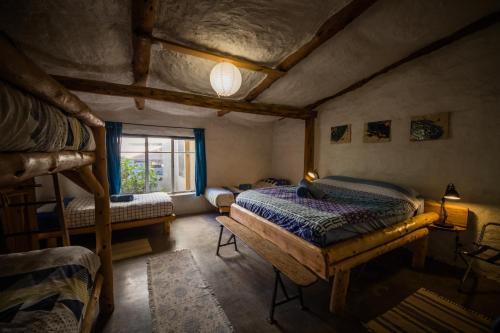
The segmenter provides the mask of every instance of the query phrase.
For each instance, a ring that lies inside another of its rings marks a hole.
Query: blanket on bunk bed
[[[134,194],[132,201],[122,202],[110,202],[111,219],[111,223],[115,223],[169,216],[174,213],[174,208],[172,199],[167,193],[161,192],[152,192],[154,193]],[[93,197],[89,196],[83,196],[81,197],[64,199],[66,222],[69,228],[87,227],[95,225],[95,202]],[[55,204],[47,204],[37,209],[37,218],[40,230],[49,230],[54,228],[58,228],[58,220]]]
[[[0,255],[0,332],[79,332],[83,316],[91,296],[96,275],[100,265],[99,257],[86,248],[75,246],[60,248],[56,248],[4,255]]]
[[[417,213],[418,209],[424,206],[415,191],[387,183],[377,182],[337,176],[333,176],[317,180],[314,184],[317,190],[324,192],[324,199],[305,198],[299,197],[296,192],[298,186],[282,186],[245,191],[237,197],[236,204],[272,222],[313,244],[322,247],[353,237],[380,229],[409,218]]]
[[[67,115],[57,108],[29,94],[22,92],[0,80],[0,133],[2,133],[0,140],[0,152],[54,152],[64,150],[95,151],[95,142],[91,129],[76,118]]]

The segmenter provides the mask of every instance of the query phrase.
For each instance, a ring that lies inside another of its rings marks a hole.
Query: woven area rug
[[[150,253],[152,252],[152,249],[148,239],[144,238],[140,239],[131,241],[123,242],[112,244],[112,257],[113,261],[116,261],[128,258],[135,257]]]
[[[220,333],[233,332],[233,328],[210,288],[203,279],[202,275],[191,254],[190,250],[182,250],[153,257],[148,260],[148,276],[149,298],[153,324],[153,332],[215,332]]]
[[[422,288],[408,297],[396,306],[385,313],[363,325],[371,332],[379,333],[386,332],[461,332],[467,333],[480,332],[491,332],[491,320],[484,316],[473,311],[467,309],[431,291]]]

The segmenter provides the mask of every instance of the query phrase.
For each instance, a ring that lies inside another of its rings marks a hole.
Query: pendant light
[[[210,76],[210,82],[212,87],[218,96],[224,96],[224,97],[233,95],[239,90],[241,86],[242,80],[241,74],[238,68],[232,64],[227,62],[221,62],[216,65],[211,71]]]

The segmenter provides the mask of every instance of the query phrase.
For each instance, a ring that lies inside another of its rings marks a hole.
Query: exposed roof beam
[[[166,90],[132,85],[126,85],[107,82],[73,78],[53,75],[53,77],[67,88],[71,90],[106,95],[150,99],[181,104],[214,109],[262,115],[285,117],[290,118],[305,119],[317,116],[315,112],[302,108],[298,108],[284,105],[257,103],[253,103],[246,101],[233,100]]]
[[[151,48],[151,42],[149,39],[137,38],[136,34],[151,36],[152,34],[158,6],[158,0],[132,0],[132,7],[133,55],[133,66],[134,84],[143,86],[146,84],[149,71]],[[136,107],[142,110],[145,106],[145,100],[141,98],[135,98]]]
[[[267,75],[275,77],[280,77],[286,73],[280,70],[264,66],[246,59],[219,52],[214,52],[204,51],[169,41],[158,38],[141,35],[137,38],[149,38],[154,43],[158,43],[164,49],[197,57],[217,62],[228,62],[233,64],[238,67],[247,69],[253,71],[260,72]]]
[[[360,15],[373,4],[377,0],[353,0],[341,10],[333,15],[323,24],[310,41],[284,59],[277,67],[277,68],[286,72],[288,71],[298,63],[305,58],[317,48],[335,35]],[[250,101],[258,97],[261,93],[272,85],[278,78],[268,76],[246,96],[245,100]]]
[[[382,69],[336,93],[335,94],[321,99],[306,106],[306,109],[313,109],[328,101],[330,101],[340,96],[357,89],[364,85],[373,79],[394,69],[404,64],[420,57],[426,55],[442,48],[468,35],[484,29],[496,23],[500,22],[500,12],[496,12],[482,18],[463,28],[418,50],[412,53],[406,57]]]

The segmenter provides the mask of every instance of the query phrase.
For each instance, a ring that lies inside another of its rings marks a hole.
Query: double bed
[[[296,186],[284,186],[245,191],[238,196],[235,204],[231,205],[230,217],[258,234],[262,238],[275,244],[321,278],[327,281],[334,277],[330,307],[331,312],[340,313],[344,307],[350,269],[390,250],[415,242],[414,258],[413,262],[414,266],[423,266],[426,252],[428,230],[427,226],[438,218],[437,213],[423,213],[423,201],[414,190],[388,183],[336,176],[317,180],[313,184],[315,194],[321,193],[321,198],[308,197],[298,197]]]

